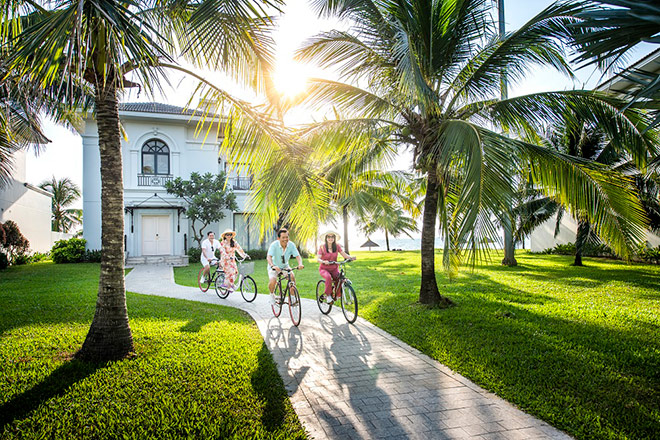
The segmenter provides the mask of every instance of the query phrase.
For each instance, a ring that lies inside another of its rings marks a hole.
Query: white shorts
[[[267,264],[267,270],[269,279],[277,278],[277,272],[269,266]],[[290,266],[288,265],[284,268],[289,269],[290,269]]]
[[[206,266],[211,264],[211,260],[210,262],[203,254],[200,258],[200,261],[203,266]],[[217,264],[217,260],[215,259],[212,260],[216,260],[216,263],[214,264]]]

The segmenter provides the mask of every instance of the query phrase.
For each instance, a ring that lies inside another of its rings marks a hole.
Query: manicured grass
[[[446,310],[423,307],[417,303],[420,273],[419,252],[356,252],[358,259],[348,269],[358,294],[361,316],[523,409],[580,439],[657,439],[660,432],[660,266],[626,265],[619,261],[585,258],[586,267],[571,267],[572,257],[517,254],[519,267],[509,268],[499,266],[500,256],[473,271],[465,270],[451,284],[441,271],[439,254],[437,260],[439,289],[457,304]],[[318,274],[316,262],[308,261],[306,269],[298,274],[301,295],[312,299]],[[176,269],[176,281],[182,284],[194,285],[198,266]],[[262,292],[267,287],[264,261],[257,264],[255,279]]]
[[[58,265],[46,263],[9,268],[0,274],[0,438],[92,438],[96,439],[141,438],[306,438],[294,412],[272,359],[254,322],[244,313],[233,308],[127,293],[127,300],[135,346],[135,355],[126,360],[100,365],[87,364],[71,359],[71,355],[80,347],[88,330],[95,307],[99,268],[97,264]]]

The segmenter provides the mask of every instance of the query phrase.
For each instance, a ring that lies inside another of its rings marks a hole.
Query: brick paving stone
[[[272,316],[268,296],[260,294],[253,303],[245,303],[239,295],[231,295],[224,301],[213,294],[201,292],[196,288],[175,285],[171,266],[146,265],[135,267],[126,277],[127,291],[237,307],[249,313],[255,321],[272,356],[299,419],[311,437],[318,440],[335,439],[418,439],[422,440],[470,438],[476,440],[518,439],[567,440],[570,436],[520,411],[508,403],[365,320],[359,317],[354,325],[347,324],[341,312],[334,311],[322,316],[313,300],[303,299],[302,323],[296,329],[284,312],[279,319]]]
[[[470,424],[462,427],[466,432],[472,436],[479,436],[484,434],[503,431],[504,429],[502,426],[495,422],[491,423]]]
[[[445,435],[447,438],[454,439],[466,439],[471,437],[464,429],[459,427],[454,427],[456,428],[445,429],[447,430],[442,430],[441,433]]]

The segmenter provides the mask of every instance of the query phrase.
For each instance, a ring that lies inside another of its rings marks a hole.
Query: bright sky
[[[284,13],[279,20],[279,27],[276,37],[278,48],[278,65],[282,66],[281,74],[275,81],[290,89],[304,86],[304,78],[308,76],[318,76],[320,70],[293,64],[293,53],[303,40],[321,31],[338,27],[336,22],[318,19],[311,11],[306,0],[288,0]],[[36,185],[53,175],[59,178],[68,177],[80,185],[82,184],[82,145],[80,135],[47,121],[45,125],[46,134],[53,141],[39,157],[29,154],[27,165],[27,181]],[[593,87],[601,82],[600,75],[589,69],[584,69],[577,72],[579,82],[574,83],[551,70],[538,69],[531,74],[522,83],[511,85],[509,91],[510,97],[534,92],[587,87]],[[550,0],[505,0],[505,6],[507,31],[518,28],[530,18],[552,3]],[[172,78],[178,93],[166,93],[166,97],[155,97],[156,101],[182,106],[188,101],[183,90],[192,90],[192,83]],[[154,100],[143,93],[139,98],[133,91],[124,100],[125,102]],[[634,61],[649,51],[646,47],[631,56]],[[223,84],[230,84],[219,74],[213,77]]]

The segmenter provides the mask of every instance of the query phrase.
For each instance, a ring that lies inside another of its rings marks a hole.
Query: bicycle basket
[[[244,275],[249,275],[253,273],[254,271],[254,267],[255,263],[254,262],[251,262],[247,263],[240,263],[238,269],[240,274],[246,276]]]

